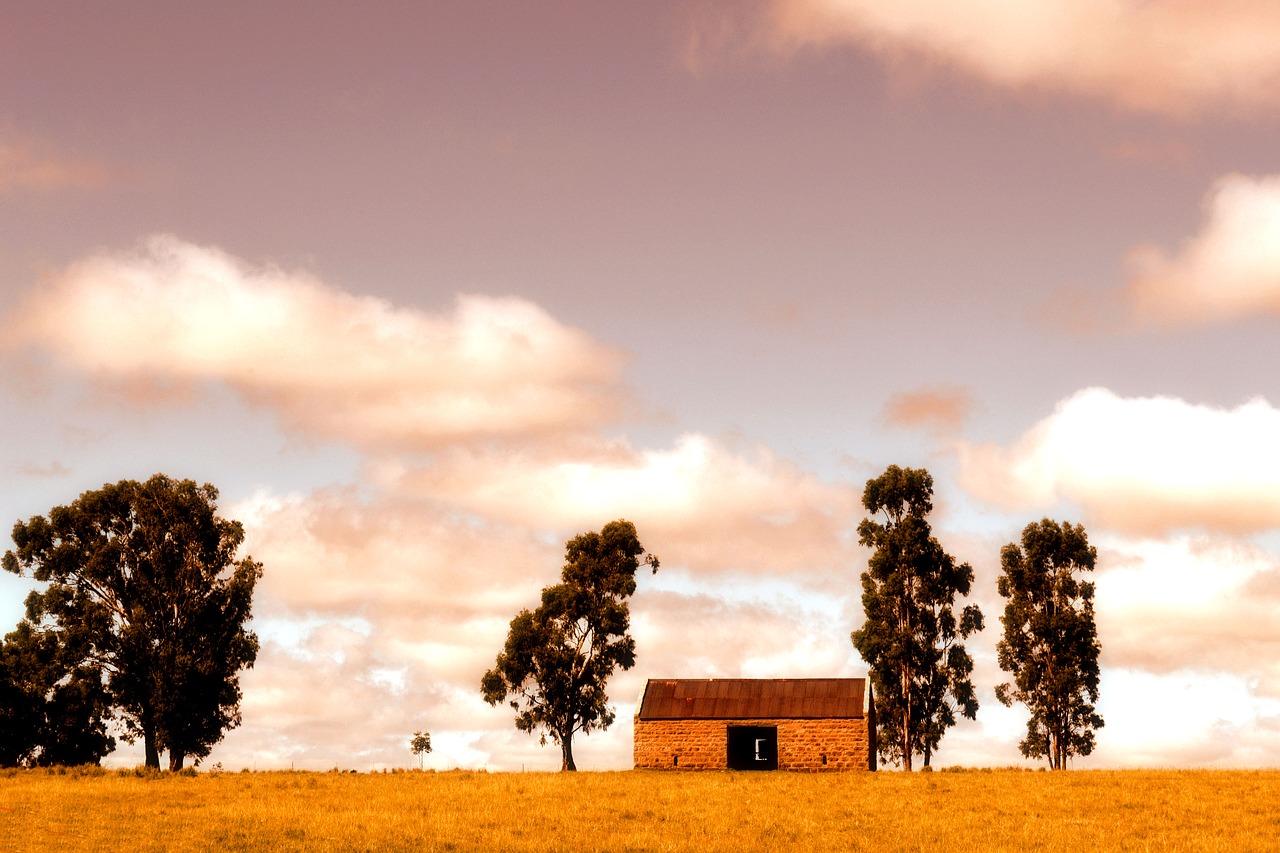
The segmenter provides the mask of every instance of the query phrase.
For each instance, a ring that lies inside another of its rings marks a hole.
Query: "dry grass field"
[[[266,772],[139,775],[131,771],[7,771],[0,775],[0,851],[241,850],[590,850],[609,851],[876,850],[1003,850],[1036,851],[1119,850],[1280,850],[1280,771],[1078,771],[1058,774],[1001,770],[904,775],[892,772],[832,775],[649,772],[492,774],[469,772],[368,774]]]

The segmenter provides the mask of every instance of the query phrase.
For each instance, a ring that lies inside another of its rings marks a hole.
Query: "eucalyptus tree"
[[[27,598],[28,620],[57,636],[66,647],[78,649],[86,666],[100,669],[113,706],[122,720],[125,740],[143,739],[146,765],[159,768],[159,752],[168,751],[170,770],[181,769],[187,756],[200,760],[240,719],[239,672],[255,663],[259,641],[244,625],[251,615],[252,595],[263,566],[249,558],[235,558],[245,536],[241,523],[216,516],[217,488],[158,474],[142,483],[126,480],[81,494],[73,503],[14,525],[12,537],[17,549],[4,553],[3,568],[48,584]]]
[[[506,701],[514,711],[517,730],[538,734],[543,745],[549,736],[562,750],[562,770],[576,771],[572,748],[574,734],[607,729],[616,719],[604,687],[615,669],[630,670],[635,664],[635,643],[629,632],[629,599],[636,589],[636,572],[643,563],[658,571],[658,557],[646,553],[631,522],[619,519],[604,526],[600,532],[587,532],[568,541],[560,583],[543,589],[537,610],[521,610],[511,622],[505,646],[481,681],[482,696],[491,706]]]
[[[998,581],[998,592],[1007,602],[1001,621],[1005,630],[997,648],[999,667],[1013,675],[1013,682],[999,685],[995,695],[1007,707],[1018,701],[1030,710],[1026,736],[1019,746],[1024,757],[1047,759],[1052,770],[1063,769],[1074,755],[1090,755],[1095,745],[1094,731],[1105,724],[1095,708],[1099,693],[1099,643],[1094,615],[1094,584],[1077,578],[1080,573],[1094,571],[1097,555],[1082,526],[1045,519],[1023,528],[1020,544],[1008,543],[1001,551],[1002,573]]]
[[[955,598],[969,593],[974,573],[967,563],[957,564],[933,535],[927,517],[932,510],[933,480],[926,470],[892,466],[866,484],[862,503],[869,514],[858,527],[861,544],[872,549],[867,571],[861,574],[865,623],[851,634],[853,644],[868,666],[876,700],[879,731],[878,750],[882,758],[912,770],[913,754],[922,754],[927,768],[946,730],[955,725],[957,712],[970,719],[975,718],[978,705],[971,679],[973,662],[962,641],[983,627],[983,617],[977,605],[966,605],[957,616]]]

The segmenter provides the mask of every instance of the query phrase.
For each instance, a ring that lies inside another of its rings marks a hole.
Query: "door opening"
[[[777,726],[728,726],[727,731],[727,764],[730,769],[743,770],[775,770],[778,766],[778,749]]]

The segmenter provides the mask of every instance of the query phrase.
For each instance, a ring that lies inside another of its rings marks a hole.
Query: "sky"
[[[1280,8],[1268,0],[701,0],[505,2],[18,2],[6,4],[0,59],[0,521],[6,528],[109,482],[167,474],[217,486],[220,514],[245,523],[245,553],[265,564],[251,623],[263,646],[243,680],[243,720],[207,758],[228,768],[378,769],[413,765],[412,732],[431,732],[430,768],[557,769],[559,750],[515,730],[510,709],[485,705],[478,689],[514,615],[558,579],[566,539],[626,517],[662,569],[640,577],[631,608],[638,663],[609,682],[618,722],[574,743],[580,769],[630,767],[632,714],[645,678],[865,676],[848,634],[860,626],[862,487],[891,464],[929,469],[935,481],[934,534],[971,567],[988,628],[970,639],[980,711],[948,732],[937,765],[1018,766],[1026,711],[996,702],[999,550],[1042,516],[1083,524],[1098,552],[1096,605],[1102,668],[1098,749],[1075,767],[1259,767],[1280,765],[1280,452]],[[30,580],[0,576],[0,629],[17,625]],[[141,747],[121,745],[109,763],[140,764]]]

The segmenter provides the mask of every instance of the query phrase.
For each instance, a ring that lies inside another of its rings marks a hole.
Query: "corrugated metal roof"
[[[681,719],[858,718],[864,717],[866,680],[861,678],[808,678],[804,679],[649,679],[637,717],[644,720]]]

